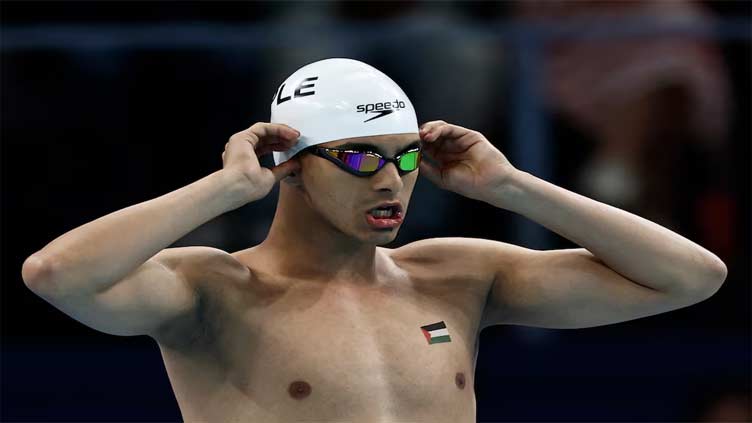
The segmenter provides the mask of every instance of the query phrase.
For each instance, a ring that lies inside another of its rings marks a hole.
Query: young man
[[[76,319],[103,332],[120,335],[149,335],[158,342],[185,421],[422,421],[471,422],[475,420],[474,372],[479,331],[487,325],[510,324],[555,328],[582,328],[614,323],[670,311],[702,301],[718,290],[726,276],[726,267],[715,255],[677,234],[637,216],[562,189],[517,169],[480,133],[436,120],[418,127],[410,101],[392,80],[367,64],[347,59],[327,59],[300,68],[281,85],[272,102],[272,123],[257,123],[231,137],[223,154],[223,169],[174,192],[112,213],[66,233],[27,259],[21,275],[30,289]],[[491,240],[464,238],[429,238],[394,249],[379,247],[394,240],[405,216],[419,171],[440,187],[526,216],[585,248],[538,251]],[[265,196],[280,179],[279,203],[268,237],[258,246],[231,253],[208,247],[164,248],[215,217]],[[258,157],[273,151],[276,165],[270,170],[259,165]]]

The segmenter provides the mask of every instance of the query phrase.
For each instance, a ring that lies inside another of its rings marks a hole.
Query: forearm
[[[55,239],[27,260],[35,260],[46,269],[40,281],[34,282],[42,285],[41,289],[52,289],[54,293],[73,292],[94,292],[103,290],[120,280],[157,253],[201,225],[218,216],[245,204],[239,178],[222,170],[213,173],[191,184],[161,196],[111,213],[72,230]]]
[[[562,188],[522,171],[514,173],[504,190],[493,194],[489,203],[525,216],[588,250],[613,270],[638,283],[662,291],[711,288],[702,285],[724,281],[726,273],[726,267],[719,258],[699,245],[657,224],[618,208],[591,199]]]

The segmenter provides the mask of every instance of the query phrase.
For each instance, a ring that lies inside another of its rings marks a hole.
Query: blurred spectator
[[[684,179],[697,173],[686,155],[695,150],[709,172],[724,172],[723,168],[712,165],[722,162],[728,126],[730,95],[727,73],[718,47],[710,40],[683,35],[652,34],[648,37],[602,38],[575,38],[550,42],[546,51],[548,101],[555,112],[563,116],[596,141],[595,152],[580,169],[576,184],[583,194],[636,213],[672,229],[678,229],[679,214],[686,206],[681,187]],[[684,1],[651,1],[608,1],[533,1],[516,3],[515,13],[524,19],[561,24],[583,22],[596,25],[606,21],[610,27],[619,22],[643,22],[647,27],[682,24],[702,28],[712,23],[712,17],[699,3]],[[690,188],[697,191],[689,196],[701,199],[694,205],[701,237],[711,251],[727,256],[733,246],[733,204],[723,188],[724,174],[707,183],[717,186]]]
[[[687,415],[682,416],[684,420],[702,422],[752,422],[752,406],[749,388],[749,380],[745,381],[732,379],[733,380],[710,380],[695,388],[688,399]]]
[[[706,405],[699,417],[698,421],[703,422],[748,422],[752,421],[752,415],[750,411],[750,396],[742,393],[729,393],[714,399]]]

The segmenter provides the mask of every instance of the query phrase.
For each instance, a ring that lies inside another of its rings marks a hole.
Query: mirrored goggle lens
[[[369,153],[355,152],[341,152],[328,150],[327,153],[333,157],[338,159],[349,167],[357,171],[364,172],[370,172],[378,170],[382,166],[384,161],[378,157]]]
[[[399,162],[399,166],[401,170],[406,171],[410,171],[414,170],[418,167],[420,160],[420,150],[406,153],[400,157]]]

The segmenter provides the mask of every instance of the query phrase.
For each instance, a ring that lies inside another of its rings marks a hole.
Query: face
[[[300,157],[302,184],[307,195],[310,206],[320,214],[322,218],[343,233],[367,243],[381,245],[394,241],[406,215],[410,198],[419,173],[418,169],[401,175],[395,163],[389,161],[377,172],[370,176],[357,176],[347,172],[331,161],[307,152]],[[420,136],[416,133],[351,138],[319,144],[318,147],[354,150],[362,150],[365,144],[367,150],[381,154],[384,158],[393,158],[402,152],[420,145]],[[385,202],[399,201],[401,208],[401,218],[376,218],[370,211]]]

